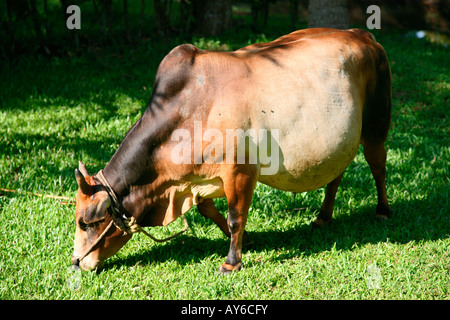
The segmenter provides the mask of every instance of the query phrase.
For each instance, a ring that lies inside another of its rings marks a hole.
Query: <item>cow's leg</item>
[[[386,151],[383,143],[386,141],[390,125],[392,105],[391,78],[387,56],[383,55],[378,60],[376,71],[376,82],[372,84],[368,83],[367,86],[366,99],[363,112],[363,118],[361,137],[361,142],[364,148],[364,155],[369,165],[375,181],[378,195],[378,203],[375,216],[385,219],[389,217],[391,213],[387,199],[386,188]]]
[[[240,270],[242,266],[242,244],[248,213],[256,183],[256,177],[255,170],[248,170],[251,172],[240,172],[235,174],[224,182],[224,189],[228,204],[229,213],[228,214],[228,225],[231,235],[229,252],[225,262],[219,269],[220,274],[228,274],[235,270],[236,271]]]
[[[207,218],[211,219],[221,230],[228,238],[231,238],[231,234],[228,225],[227,221],[217,208],[214,203],[212,199],[205,199],[196,206],[199,210],[200,214]],[[252,244],[252,242],[247,232],[248,231],[244,231],[243,240],[243,246],[247,246]]]
[[[390,217],[391,213],[387,197],[386,186],[386,151],[383,142],[377,144],[373,144],[363,140],[364,154],[365,158],[369,165],[373,176],[375,180],[377,190],[378,198],[378,202],[376,210],[376,217],[381,218],[386,220]]]
[[[319,215],[313,223],[313,228],[319,228],[331,222],[336,193],[342,178],[343,172],[334,180],[327,185],[326,189],[325,198],[320,211]]]
[[[212,199],[204,199],[202,202],[197,205],[197,207],[201,215],[212,220],[222,231],[226,236],[230,238],[231,236],[228,226],[227,221],[224,217],[219,211],[216,207]]]

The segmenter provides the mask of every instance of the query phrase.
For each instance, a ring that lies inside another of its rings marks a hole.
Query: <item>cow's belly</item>
[[[314,190],[327,184],[341,174],[354,158],[357,152],[360,141],[361,126],[354,120],[352,128],[345,125],[339,126],[335,123],[324,121],[320,124],[308,126],[309,130],[294,129],[288,130],[280,129],[278,158],[276,152],[271,154],[269,163],[261,164],[259,181],[275,188],[288,191],[299,192]]]
[[[341,174],[348,166],[354,158],[358,149],[359,139],[349,139],[345,141],[341,141],[335,148],[320,149],[322,148],[311,149],[317,146],[309,142],[299,141],[298,145],[287,147],[281,146],[280,150],[279,163],[277,164],[270,163],[271,166],[278,165],[278,171],[273,174],[259,174],[258,181],[281,190],[296,192],[303,192],[317,189],[329,183]],[[267,166],[262,166],[261,169],[267,168]]]

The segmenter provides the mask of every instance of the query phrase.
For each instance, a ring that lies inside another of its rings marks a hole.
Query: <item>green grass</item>
[[[391,63],[393,78],[393,119],[388,141],[388,194],[394,214],[388,222],[374,220],[376,195],[374,183],[361,151],[346,172],[337,195],[333,223],[323,229],[312,231],[310,225],[318,213],[324,194],[324,189],[297,195],[296,206],[303,209],[294,212],[293,195],[261,185],[257,186],[247,225],[253,244],[244,250],[242,271],[227,277],[218,276],[216,271],[227,255],[229,242],[215,225],[201,217],[194,208],[186,215],[191,227],[187,233],[165,244],[151,243],[145,236],[137,235],[115,256],[109,259],[101,273],[82,272],[80,287],[72,289],[69,268],[75,230],[74,206],[62,204],[58,201],[29,195],[4,193],[0,196],[0,299],[450,299],[450,294],[449,133],[448,114],[450,83],[448,49],[393,32],[376,34],[378,41],[384,45]],[[22,191],[74,197],[77,187],[73,174],[78,160],[84,161],[92,173],[102,169],[115,151],[128,129],[141,115],[149,101],[156,68],[165,54],[183,39],[174,39],[166,42],[147,41],[126,51],[112,47],[88,51],[78,56],[53,58],[25,57],[1,66],[0,139],[0,187]],[[280,34],[258,35],[189,40],[212,46],[226,44],[233,49],[259,39],[272,39]],[[377,265],[381,276],[378,289],[369,289],[367,267]],[[182,228],[182,220],[164,228],[156,228],[151,232],[161,237]],[[216,205],[226,215],[226,201],[219,198]]]

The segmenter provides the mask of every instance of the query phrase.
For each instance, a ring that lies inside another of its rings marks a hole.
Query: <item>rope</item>
[[[120,205],[117,196],[108,181],[105,177],[101,169],[96,176],[102,184],[107,190],[109,194],[113,201],[113,207],[112,205],[113,213],[113,220],[116,225],[119,229],[128,233],[137,233],[141,232],[148,237],[153,240],[160,243],[168,241],[180,235],[186,231],[190,227],[184,214],[182,215],[184,222],[184,228],[177,233],[164,239],[160,239],[156,238],[149,233],[140,226],[137,222],[136,218],[132,217],[124,219],[120,218],[120,213],[119,209]]]
[[[84,253],[77,259],[81,262],[91,251],[99,242],[109,230],[115,221],[111,220],[107,227],[104,230],[100,235],[89,247],[89,248],[84,251]]]
[[[103,170],[100,170],[96,176],[100,181],[105,188],[107,188],[107,191],[110,196],[112,199],[116,208],[117,211],[119,207],[119,202],[117,197],[113,189],[106,178],[105,177],[103,173]]]
[[[159,243],[166,242],[180,235],[186,231],[189,227],[189,225],[186,218],[184,214],[183,213],[182,217],[184,221],[184,227],[182,230],[175,234],[163,239],[160,239],[156,238],[149,233],[136,223],[136,221],[134,217],[131,218],[126,221],[125,222],[130,229],[132,233],[137,233],[141,232],[148,237],[154,241]]]
[[[28,195],[39,197],[43,197],[51,199],[69,201],[67,202],[61,202],[61,204],[72,205],[76,204],[75,203],[73,198],[62,196],[49,195],[37,193],[30,192],[17,190],[8,189],[4,188],[0,188],[0,192],[15,193],[19,194]]]

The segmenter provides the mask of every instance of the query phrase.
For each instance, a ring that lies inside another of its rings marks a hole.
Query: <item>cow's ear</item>
[[[105,220],[107,213],[107,208],[111,205],[111,201],[107,192],[103,191],[99,191],[94,195],[94,199],[88,206],[85,211],[83,219],[85,224],[90,224],[98,222]]]

